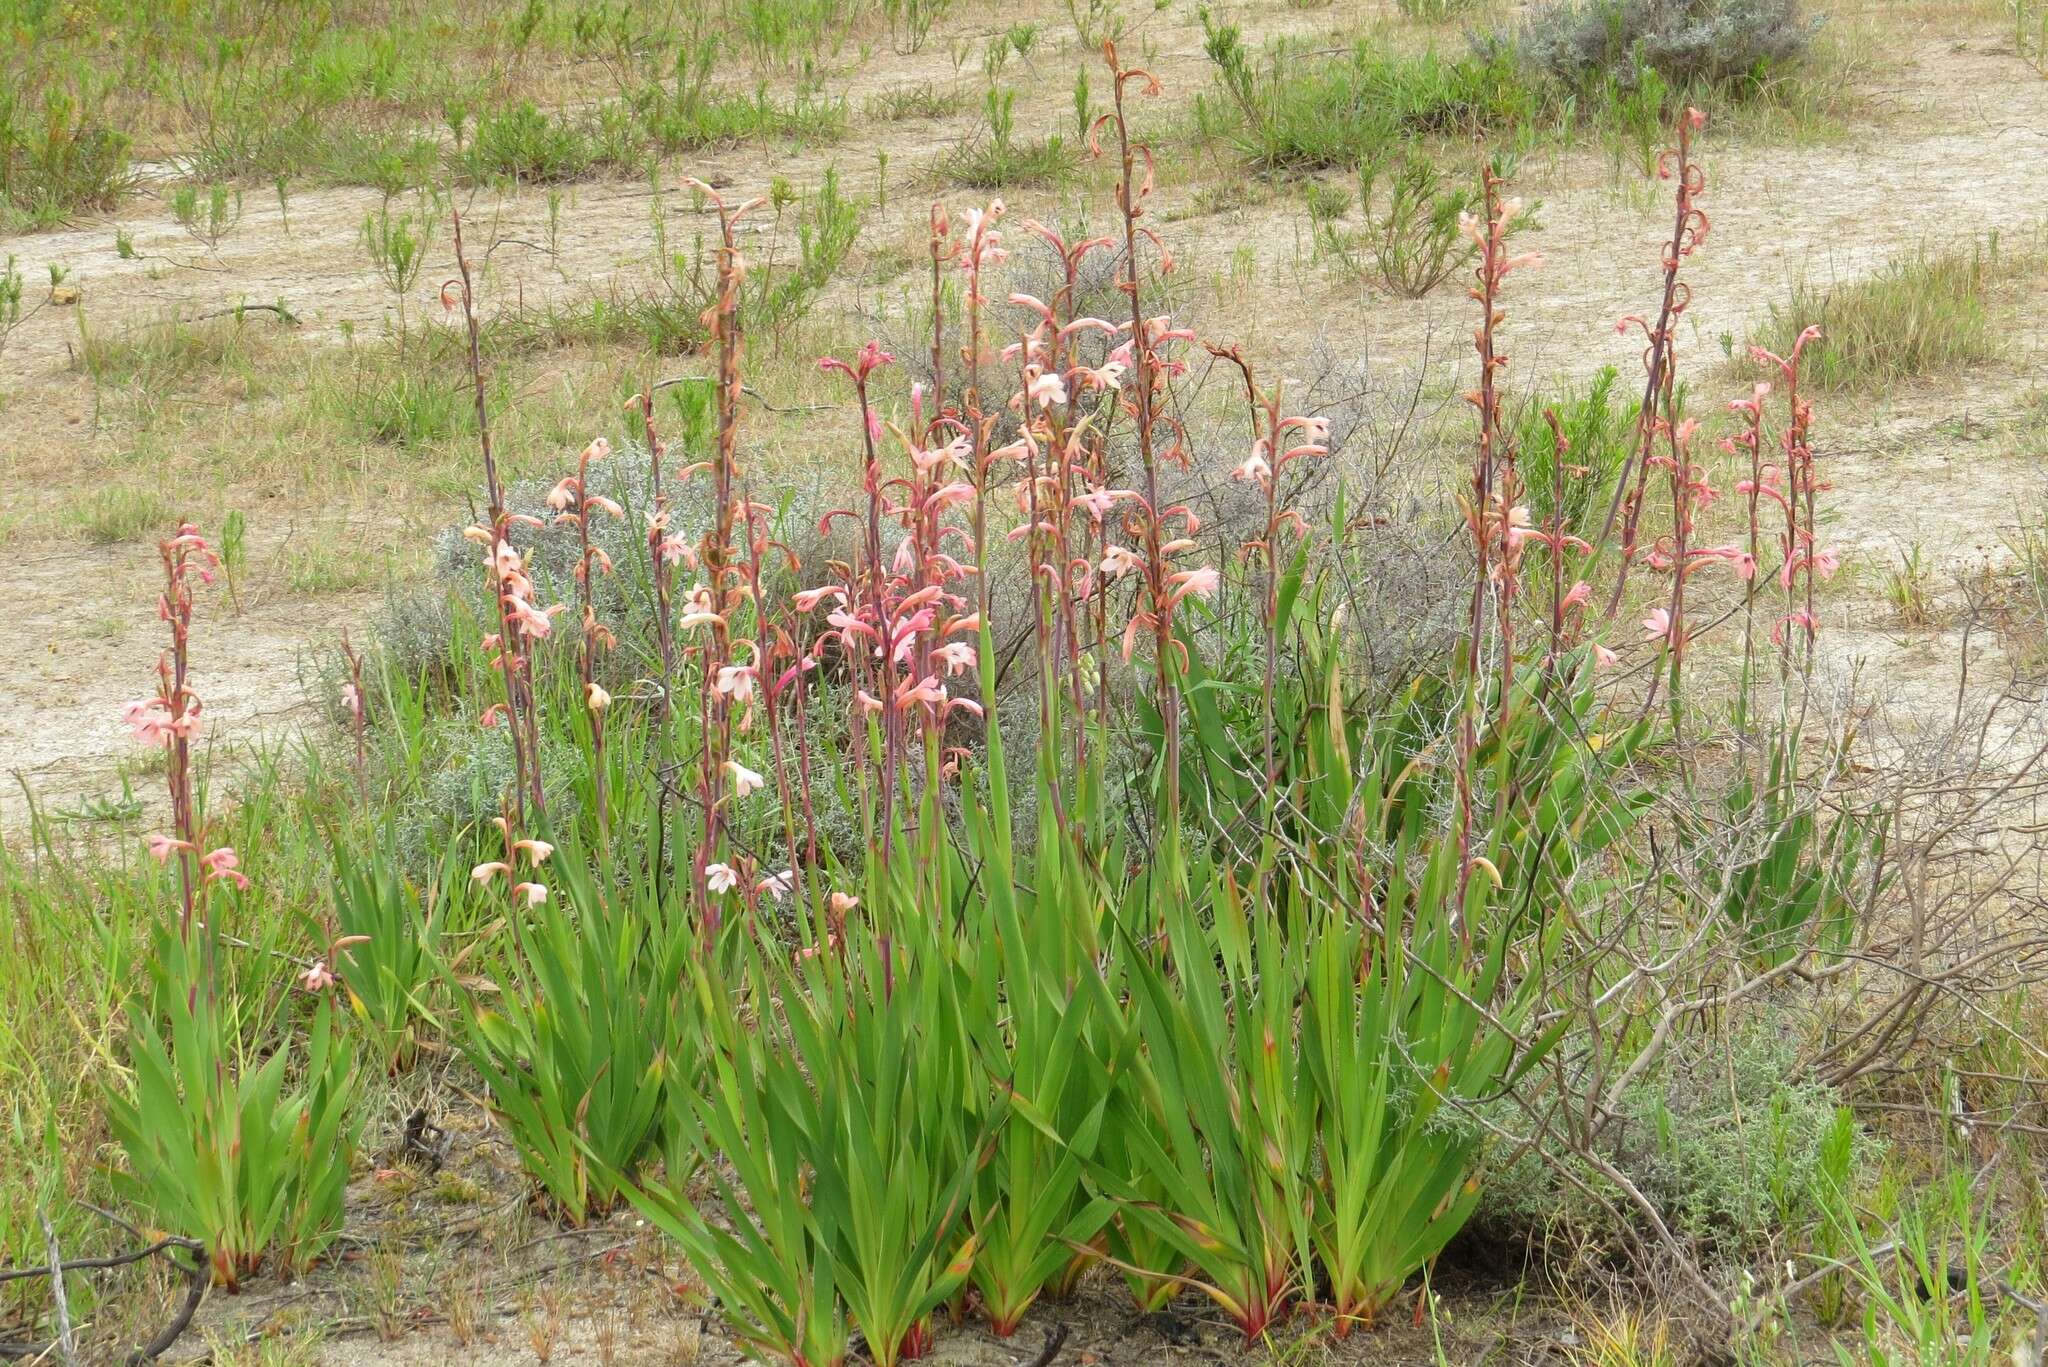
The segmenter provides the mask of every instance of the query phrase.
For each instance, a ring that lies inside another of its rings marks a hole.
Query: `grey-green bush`
[[[1820,21],[1805,16],[1801,0],[1553,0],[1537,9],[1510,33],[1498,33],[1481,44],[1482,51],[1507,46],[1524,61],[1576,89],[1589,89],[1611,80],[1627,88],[1642,68],[1651,68],[1672,84],[1724,82],[1757,75],[1801,56]]]
[[[1829,1173],[1828,1139],[1836,1127],[1837,1096],[1799,1068],[1796,1045],[1767,1021],[1755,1020],[1687,1043],[1627,1094],[1603,1148],[1606,1157],[1658,1206],[1672,1231],[1710,1251],[1730,1256],[1753,1249],[1781,1230],[1803,1235],[1822,1219],[1830,1185],[1841,1179]],[[1531,1237],[1612,1250],[1628,1245],[1634,1213],[1618,1191],[1602,1192],[1627,1229],[1596,1201],[1560,1176],[1551,1160],[1571,1164],[1569,1155],[1527,1153],[1489,1178],[1474,1229],[1484,1235],[1515,1243]],[[1853,1143],[1855,1162],[1869,1162],[1877,1142],[1858,1132]],[[1526,1122],[1504,1111],[1501,1122],[1510,1129]]]

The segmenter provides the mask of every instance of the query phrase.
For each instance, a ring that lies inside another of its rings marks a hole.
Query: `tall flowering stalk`
[[[984,209],[971,207],[963,211],[962,243],[958,264],[967,281],[964,303],[967,315],[968,336],[964,350],[965,385],[962,398],[962,418],[969,440],[969,472],[974,485],[972,531],[978,610],[985,622],[990,610],[985,560],[990,434],[998,415],[985,412],[982,397],[983,309],[987,302],[983,289],[983,272],[1008,258],[997,226],[1004,212],[1004,202],[998,197]]]
[[[698,891],[706,935],[715,931],[720,921],[719,900],[735,883],[722,854],[728,801],[745,797],[759,781],[731,758],[735,710],[748,702],[753,645],[733,639],[732,616],[749,598],[747,571],[735,551],[734,532],[738,508],[738,433],[742,387],[740,361],[745,343],[739,297],[747,266],[737,244],[736,226],[743,216],[764,201],[757,198],[731,209],[712,187],[694,180],[685,181],[713,204],[721,226],[717,255],[717,296],[703,318],[717,347],[716,434],[712,459],[685,468],[681,478],[705,477],[710,480],[713,520],[696,553],[700,578],[677,625],[680,630],[708,629],[708,641],[701,653],[703,677],[710,682],[700,699],[701,760],[698,791],[702,812],[701,842],[693,860],[693,881]]]
[[[672,511],[664,485],[663,464],[667,448],[656,430],[652,384],[631,399],[628,406],[639,411],[649,463],[651,508],[644,514],[649,572],[655,599],[655,634],[661,677],[653,714],[658,729],[665,730],[671,712],[675,655],[672,602],[673,567],[679,563],[693,570],[697,563],[694,549],[672,532]]]
[[[523,559],[509,542],[515,521],[540,526],[538,519],[509,514],[493,449],[471,267],[464,248],[460,211],[453,213],[453,231],[458,277],[445,283],[441,295],[444,311],[460,304],[466,324],[469,366],[488,502],[488,524],[467,528],[464,536],[481,545],[498,612],[498,631],[485,636],[484,648],[491,653],[491,665],[503,678],[504,700],[486,710],[482,720],[487,727],[503,720],[510,737],[515,769],[515,816],[524,825],[529,805],[536,816],[546,811],[539,766],[539,731],[530,660],[530,645],[550,634],[552,614],[561,608],[538,609]]]
[[[1282,417],[1282,385],[1263,392],[1256,385],[1253,369],[1238,347],[1208,346],[1209,353],[1238,367],[1245,387],[1253,434],[1251,453],[1232,473],[1232,479],[1253,483],[1264,495],[1266,513],[1260,537],[1245,542],[1243,554],[1260,562],[1263,579],[1261,610],[1264,651],[1264,669],[1262,695],[1263,789],[1270,805],[1278,774],[1275,749],[1274,700],[1278,651],[1279,605],[1278,542],[1284,531],[1304,536],[1307,524],[1298,511],[1280,505],[1278,483],[1282,470],[1294,460],[1327,455],[1328,424],[1326,418]],[[1290,433],[1299,431],[1306,438],[1300,445],[1285,447]]]
[[[1658,417],[1674,422],[1676,325],[1690,302],[1690,287],[1680,279],[1681,262],[1696,251],[1709,232],[1709,219],[1696,203],[1706,184],[1703,169],[1692,155],[1691,138],[1705,124],[1705,114],[1689,106],[1678,119],[1675,146],[1659,155],[1659,177],[1675,180],[1674,228],[1662,254],[1663,286],[1660,306],[1655,325],[1637,314],[1619,320],[1616,331],[1625,334],[1632,325],[1645,334],[1645,385],[1638,411],[1635,446],[1620,471],[1597,544],[1604,549],[1610,543],[1618,521],[1621,529],[1621,560],[1606,611],[1610,619],[1620,606],[1629,569],[1637,553],[1640,518],[1646,493],[1649,462],[1659,435]]]
[[[591,541],[590,516],[598,511],[618,520],[625,514],[618,502],[588,490],[589,467],[610,454],[609,441],[599,436],[586,445],[578,459],[576,474],[562,478],[546,498],[557,526],[574,526],[580,550],[574,572],[577,583],[581,625],[578,654],[579,680],[589,720],[592,748],[591,767],[601,849],[609,850],[609,809],[606,786],[604,716],[612,699],[597,680],[602,653],[616,645],[616,637],[596,616],[592,574],[612,572],[609,555]]]
[[[1696,548],[1692,543],[1697,514],[1718,496],[1702,467],[1692,461],[1692,442],[1698,421],[1669,414],[1659,417],[1656,427],[1666,444],[1666,450],[1649,458],[1646,465],[1666,470],[1670,489],[1672,532],[1655,542],[1648,561],[1654,570],[1670,573],[1672,583],[1667,605],[1653,610],[1643,621],[1644,630],[1664,654],[1668,664],[1669,703],[1674,737],[1679,735],[1682,722],[1682,669],[1690,633],[1686,620],[1686,584],[1692,575],[1713,564],[1727,563],[1744,582],[1755,578],[1756,564],[1753,555],[1739,544]],[[1648,699],[1653,702],[1658,684],[1653,679]]]
[[[1722,449],[1730,455],[1747,456],[1748,474],[1734,486],[1745,502],[1746,528],[1745,552],[1752,567],[1760,562],[1762,539],[1760,512],[1763,483],[1763,434],[1767,401],[1772,387],[1766,382],[1756,382],[1749,398],[1731,401],[1728,409],[1743,420],[1740,431],[1722,440]],[[1751,702],[1755,679],[1755,595],[1753,591],[1744,594],[1743,661],[1736,705],[1736,723],[1746,738],[1751,720]]]
[[[222,559],[193,524],[186,523],[159,546],[165,584],[159,598],[159,616],[170,632],[170,646],[158,657],[156,694],[124,704],[123,720],[135,740],[165,749],[166,785],[171,808],[172,833],[150,836],[149,851],[160,863],[177,859],[180,881],[180,938],[189,945],[195,924],[203,912],[206,892],[214,882],[224,879],[246,889],[249,880],[239,872],[239,858],[232,846],[203,851],[204,822],[195,797],[191,766],[191,743],[202,727],[202,702],[190,684],[190,634],[193,617],[193,578],[210,585]]]
[[[341,648],[349,677],[342,689],[343,702],[350,715],[354,768],[359,800],[364,807],[368,807],[366,713],[361,656],[353,649],[348,632],[345,627],[341,634]]]
[[[694,571],[697,563],[695,550],[672,529],[673,513],[664,484],[665,445],[657,431],[654,418],[654,386],[651,382],[626,405],[640,415],[649,464],[650,507],[644,514],[646,527],[645,546],[655,605],[655,633],[660,673],[652,713],[656,747],[656,791],[657,887],[665,886],[667,859],[671,723],[674,701],[676,653],[673,604],[673,567],[679,563]]]
[[[1146,238],[1159,253],[1161,274],[1172,270],[1173,256],[1155,231],[1140,222],[1155,181],[1151,148],[1131,140],[1126,101],[1130,87],[1145,96],[1157,96],[1163,87],[1148,70],[1121,66],[1113,42],[1104,42],[1104,56],[1113,76],[1113,105],[1090,128],[1090,152],[1102,155],[1101,134],[1105,126],[1115,130],[1119,163],[1116,196],[1123,236],[1123,269],[1118,288],[1127,295],[1131,316],[1128,363],[1132,380],[1122,388],[1122,407],[1131,416],[1142,463],[1143,492],[1126,500],[1124,531],[1139,543],[1137,553],[1120,546],[1106,546],[1102,569],[1118,577],[1137,570],[1143,606],[1134,610],[1123,637],[1127,660],[1140,630],[1152,635],[1155,699],[1161,720],[1166,772],[1166,818],[1170,840],[1177,849],[1180,808],[1180,722],[1175,661],[1181,647],[1174,634],[1174,610],[1188,595],[1213,596],[1221,579],[1214,568],[1175,569],[1174,557],[1192,548],[1200,520],[1184,505],[1161,508],[1159,475],[1162,463],[1186,464],[1178,426],[1162,414],[1166,383],[1174,368],[1161,355],[1168,342],[1193,342],[1192,331],[1173,328],[1166,316],[1145,317],[1137,242]],[[1167,530],[1177,520],[1182,528],[1178,537]],[[1162,428],[1171,439],[1160,450]]]
[[[1475,579],[1470,605],[1465,666],[1465,697],[1458,737],[1456,776],[1459,866],[1456,907],[1461,932],[1469,938],[1464,912],[1475,857],[1473,777],[1482,700],[1480,677],[1485,641],[1486,606],[1490,589],[1498,596],[1496,614],[1503,630],[1503,678],[1499,708],[1508,708],[1512,662],[1512,599],[1522,540],[1515,518],[1516,473],[1502,425],[1498,375],[1508,362],[1498,346],[1498,329],[1506,318],[1500,303],[1503,284],[1513,270],[1542,264],[1540,253],[1509,254],[1508,233],[1522,206],[1518,200],[1502,198],[1500,178],[1488,167],[1482,170],[1484,219],[1461,213],[1460,230],[1479,249],[1474,284],[1467,292],[1481,307],[1482,319],[1472,336],[1479,361],[1479,383],[1463,397],[1476,408],[1479,424],[1470,496],[1461,500],[1475,552]]]
[[[769,508],[743,497],[743,522],[747,551],[743,564],[750,598],[758,605],[757,650],[750,672],[755,687],[761,695],[789,863],[782,874],[765,877],[755,885],[756,894],[765,891],[779,898],[794,891],[800,903],[805,902],[799,871],[818,862],[818,834],[810,783],[810,767],[804,731],[805,677],[816,665],[816,658],[805,649],[780,614],[771,615],[763,590],[764,565],[770,552],[782,554],[792,574],[800,567],[795,551],[769,537]],[[792,790],[787,743],[781,717],[784,706],[793,703],[797,725],[798,781]],[[806,834],[800,843],[795,822],[801,812]]]
[[[1039,650],[1041,736],[1048,745],[1057,739],[1058,690],[1065,685],[1075,724],[1070,728],[1077,801],[1086,764],[1087,698],[1090,692],[1086,614],[1097,583],[1096,554],[1076,534],[1075,509],[1087,510],[1098,535],[1104,512],[1127,495],[1102,488],[1095,434],[1110,404],[1087,411],[1086,395],[1114,396],[1129,366],[1128,348],[1115,347],[1099,366],[1089,366],[1077,355],[1077,339],[1092,332],[1114,341],[1127,326],[1098,318],[1073,316],[1081,266],[1089,252],[1113,245],[1106,237],[1069,243],[1056,231],[1032,219],[1023,227],[1046,242],[1060,263],[1062,279],[1050,302],[1015,292],[1009,301],[1027,311],[1031,327],[1003,353],[1019,364],[1019,385],[1009,404],[1019,415],[1019,440],[1006,450],[1024,461],[1024,476],[1017,489],[1021,523],[1012,536],[1026,541],[1035,603],[1034,624]],[[1082,818],[1055,787],[1053,798],[1062,822],[1078,835]]]
[[[1552,595],[1549,619],[1549,652],[1544,665],[1553,672],[1583,623],[1585,607],[1591,596],[1590,586],[1583,580],[1576,580],[1566,589],[1570,554],[1591,555],[1593,548],[1590,543],[1566,531],[1563,511],[1565,502],[1564,483],[1571,444],[1555,409],[1545,409],[1543,415],[1551,434],[1553,446],[1551,503],[1552,515],[1542,528],[1520,534],[1525,547],[1538,547],[1549,553]],[[1612,654],[1603,647],[1595,646],[1603,661]]]
[[[951,585],[972,571],[941,548],[943,513],[974,498],[974,484],[951,476],[965,471],[972,443],[959,433],[928,447],[914,435],[925,429],[922,391],[913,391],[911,431],[895,433],[909,453],[913,475],[892,479],[883,466],[880,440],[886,428],[873,403],[871,380],[894,357],[869,341],[851,362],[828,356],[818,362],[823,371],[846,375],[854,384],[862,440],[864,510],[835,509],[823,518],[823,528],[844,517],[861,523],[862,548],[844,581],[804,591],[794,603],[804,613],[830,603],[825,643],[833,641],[852,667],[857,718],[872,725],[879,744],[874,776],[874,803],[865,816],[867,837],[883,882],[892,880],[899,834],[918,822],[907,781],[911,735],[923,738],[927,781],[937,778],[940,728],[953,711],[983,712],[979,702],[953,697],[939,675],[965,673],[979,665],[975,647],[949,638],[976,634],[981,618]],[[894,523],[901,533],[894,552],[885,556],[882,536],[884,523]]]
[[[1809,671],[1818,628],[1815,581],[1830,579],[1840,565],[1837,552],[1817,546],[1816,493],[1828,486],[1816,476],[1811,438],[1813,407],[1800,393],[1800,366],[1805,347],[1821,335],[1817,325],[1802,330],[1788,356],[1781,357],[1761,347],[1751,348],[1755,361],[1775,366],[1786,385],[1787,427],[1780,440],[1784,466],[1759,465],[1751,481],[1738,487],[1754,504],[1760,495],[1778,504],[1785,520],[1780,539],[1781,559],[1777,574],[1783,599],[1782,611],[1772,630],[1772,641],[1779,648],[1781,683],[1788,679],[1792,664],[1792,632],[1805,633],[1801,668]]]

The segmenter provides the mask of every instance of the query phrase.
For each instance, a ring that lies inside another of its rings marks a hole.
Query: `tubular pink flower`
[[[765,786],[765,776],[735,760],[727,760],[723,766],[733,782],[736,798],[744,799]]]

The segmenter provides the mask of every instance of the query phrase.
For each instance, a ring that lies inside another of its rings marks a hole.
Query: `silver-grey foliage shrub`
[[[1553,0],[1538,7],[1510,33],[1498,34],[1482,46],[1510,45],[1523,61],[1577,90],[1594,86],[1611,78],[1627,86],[1641,67],[1652,68],[1671,84],[1723,82],[1760,74],[1802,55],[1820,21],[1805,15],[1801,0]]]

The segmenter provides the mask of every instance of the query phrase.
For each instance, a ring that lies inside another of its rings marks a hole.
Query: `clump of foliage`
[[[1773,302],[1752,343],[1785,355],[1805,328],[1817,326],[1821,332],[1806,348],[1806,377],[1820,389],[1835,390],[1894,384],[1918,376],[1944,373],[1997,358],[2004,346],[1993,305],[1993,289],[2000,282],[2037,267],[2044,257],[2039,246],[2013,248],[1994,237],[1963,250],[1936,252],[1921,250],[1894,260],[1866,278],[1831,286],[1796,280],[1788,300]]]
[[[0,82],[0,210],[33,226],[52,226],[79,212],[111,209],[130,182],[128,136],[107,124],[101,100],[54,86],[43,89],[38,100],[33,84],[11,81]]]
[[[1283,44],[1255,53],[1236,24],[1218,23],[1204,11],[1205,50],[1228,102],[1221,108],[1205,98],[1196,112],[1215,134],[1227,137],[1257,169],[1293,172],[1361,164],[1419,135],[1468,136],[1523,127],[1544,114],[1545,97],[1504,52],[1445,58],[1432,50],[1418,55],[1397,53],[1368,39],[1360,42],[1346,55],[1330,58],[1300,56]]]
[[[1574,91],[1594,90],[1611,81],[1632,88],[1647,68],[1674,86],[1760,80],[1805,52],[1819,21],[1805,16],[1802,0],[1553,0],[1530,13],[1509,35],[1497,34],[1482,46],[1494,51],[1511,50],[1523,61]]]

